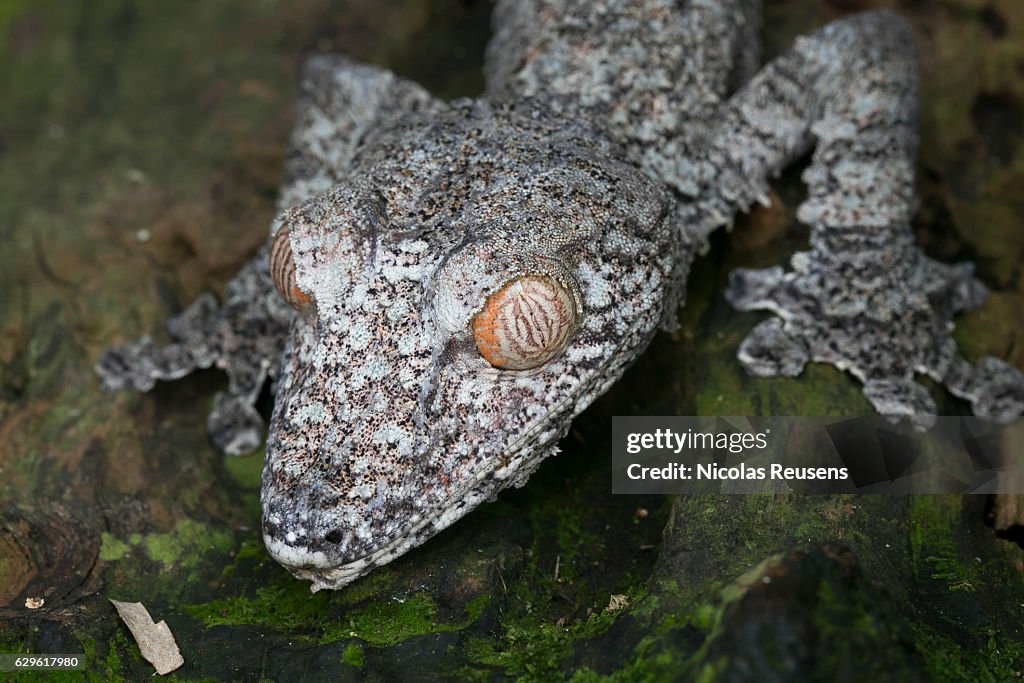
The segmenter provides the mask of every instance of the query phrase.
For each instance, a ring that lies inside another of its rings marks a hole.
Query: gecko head
[[[270,553],[298,577],[312,581],[314,589],[339,587],[417,546],[507,486],[521,485],[567,430],[573,417],[609,386],[644,347],[674,302],[669,293],[678,279],[678,230],[673,226],[671,198],[661,186],[607,152],[608,144],[585,135],[549,134],[545,145],[537,145],[539,118],[458,110],[389,139],[384,152],[362,156],[352,180],[284,213],[271,255],[271,271],[282,296],[303,313],[293,326],[278,379],[262,485],[263,536]]]

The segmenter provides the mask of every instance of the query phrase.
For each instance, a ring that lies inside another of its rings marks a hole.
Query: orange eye
[[[501,369],[520,370],[535,368],[545,363],[562,350],[577,321],[577,311],[573,296],[566,286],[550,277],[541,275],[525,275],[509,282],[488,297],[483,310],[474,317],[471,323],[473,335],[480,353],[492,365]]]
[[[296,282],[295,267],[291,247],[288,228],[283,227],[278,230],[273,239],[269,256],[269,266],[272,279],[276,288],[284,300],[295,309],[305,312],[312,308],[312,298],[298,287]]]

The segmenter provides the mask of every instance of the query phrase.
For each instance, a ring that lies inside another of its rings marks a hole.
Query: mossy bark
[[[478,93],[489,10],[486,3],[424,0],[177,3],[105,0],[84,3],[8,0],[0,10],[0,311],[0,652],[86,653],[89,680],[138,680],[152,673],[106,598],[142,602],[174,631],[186,661],[177,679],[295,680],[476,678],[667,680],[1011,680],[1024,670],[1020,607],[1024,602],[1024,555],[1014,539],[1015,500],[994,510],[1010,541],[989,526],[990,500],[952,497],[617,497],[610,495],[610,417],[615,414],[859,414],[869,410],[852,379],[833,369],[815,365],[797,380],[748,378],[733,358],[739,341],[760,317],[731,311],[720,295],[729,269],[779,264],[807,238],[792,216],[801,192],[797,169],[776,183],[777,206],[748,216],[696,266],[680,332],[663,336],[617,386],[576,422],[562,449],[522,490],[508,491],[421,548],[339,592],[312,593],[266,557],[257,533],[260,456],[230,460],[213,451],[203,432],[204,416],[225,379],[213,370],[139,394],[101,395],[90,364],[111,343],[162,330],[163,320],[205,289],[217,291],[260,244],[270,223],[290,121],[295,73],[304,54],[337,50],[392,68],[446,97]],[[1024,6],[1012,0],[898,4],[918,30],[922,76],[919,242],[941,260],[972,259],[994,293],[983,308],[958,320],[957,339],[970,359],[994,354],[1024,368],[1021,203],[1024,94]],[[768,55],[844,12],[892,3],[781,0],[765,4]],[[946,413],[965,407],[936,391]]]

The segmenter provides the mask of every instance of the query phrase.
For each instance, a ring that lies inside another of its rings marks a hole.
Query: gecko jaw
[[[422,516],[402,533],[367,554],[342,564],[334,564],[326,552],[295,544],[299,539],[297,533],[291,532],[282,537],[269,532],[281,521],[277,514],[268,514],[264,522],[263,539],[268,552],[297,579],[312,581],[311,592],[324,589],[337,590],[411,550],[457,521],[511,483],[517,484],[520,477],[524,480],[555,446],[562,433],[545,429],[544,425],[539,423],[534,425],[505,449],[504,454],[496,458],[503,464],[496,468],[480,472],[436,514]],[[571,411],[578,405],[575,399],[565,398],[552,408],[558,414]],[[583,384],[589,390],[599,377],[595,373]]]
[[[485,475],[476,487],[471,487],[436,516],[423,518],[405,533],[369,554],[341,565],[330,566],[330,561],[324,553],[317,551],[310,552],[276,539],[264,532],[263,536],[267,549],[275,560],[286,567],[297,579],[312,581],[311,591],[316,592],[323,589],[338,590],[380,566],[388,563],[421,544],[426,540],[457,521],[491,497],[506,484],[499,471],[489,475],[490,486]],[[538,457],[536,463],[543,459]]]

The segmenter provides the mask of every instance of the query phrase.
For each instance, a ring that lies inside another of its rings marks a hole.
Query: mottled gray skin
[[[486,97],[445,104],[386,71],[333,56],[314,57],[306,64],[277,222],[289,228],[298,285],[316,304],[302,315],[283,305],[269,281],[265,249],[231,285],[223,308],[204,296],[170,326],[176,344],[160,350],[147,339],[108,351],[96,365],[106,387],[139,389],[214,364],[227,370],[232,383],[209,420],[214,441],[230,453],[247,451],[259,444],[259,418],[250,407],[267,373],[276,377],[276,400],[267,443],[262,495],[264,540],[272,555],[315,589],[339,587],[415,547],[506,487],[522,484],[565,434],[573,418],[620,377],[660,327],[672,327],[691,260],[705,247],[707,234],[756,201],[767,202],[767,179],[814,145],[800,218],[812,227],[810,251],[794,255],[790,273],[780,268],[735,272],[726,296],[739,308],[771,310],[780,315],[757,326],[739,348],[739,360],[756,376],[797,375],[807,361],[828,361],[858,377],[877,410],[928,425],[936,406],[913,376],[926,373],[972,403],[976,413],[1006,422],[1024,410],[1024,376],[992,357],[971,367],[949,339],[952,314],[979,304],[986,293],[967,265],[947,266],[928,259],[913,243],[909,223],[913,202],[915,71],[912,35],[897,15],[865,14],[826,27],[756,73],[759,5],[753,1],[507,0],[495,8],[496,33],[488,52]],[[490,294],[517,275],[545,274],[569,286],[581,315],[565,352],[532,371],[494,369],[477,352],[468,324]]]

